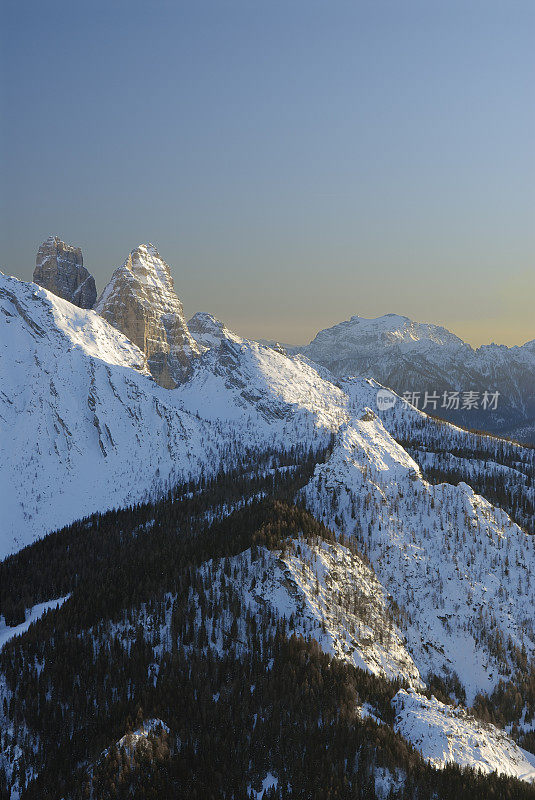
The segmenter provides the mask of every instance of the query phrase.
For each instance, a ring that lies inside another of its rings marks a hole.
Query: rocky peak
[[[97,295],[95,281],[93,277],[83,265],[82,249],[66,244],[57,236],[51,236],[42,243],[37,252],[36,265],[33,275],[33,281],[47,290],[81,308],[90,309],[94,306]]]
[[[218,347],[224,339],[235,341],[242,340],[227,328],[225,324],[209,313],[203,312],[197,312],[188,322],[188,329],[198,344],[205,348],[211,348]]]
[[[184,317],[182,304],[176,294],[169,266],[160,256],[156,247],[151,244],[137,246],[130,254],[122,266],[116,270],[95,306],[95,310],[112,325],[123,333],[145,353],[149,369],[157,383],[166,388],[174,388],[189,375],[192,360],[203,351],[190,333]]]

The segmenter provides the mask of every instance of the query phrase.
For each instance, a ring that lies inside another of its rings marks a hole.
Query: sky
[[[47,2],[0,0],[0,270],[31,280],[38,245],[52,233],[82,248],[86,267],[95,275],[99,291],[135,245],[152,241],[169,264],[187,315],[208,310],[241,335],[303,344],[319,330],[357,314],[368,318],[392,312],[444,325],[474,345],[493,341],[511,345],[535,339],[535,4],[530,0],[391,0],[325,0],[161,1]]]

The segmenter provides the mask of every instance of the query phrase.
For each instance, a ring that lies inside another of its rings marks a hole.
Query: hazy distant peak
[[[388,313],[375,318],[368,318],[358,315],[353,315],[348,322],[355,323],[368,323],[372,322],[379,323],[385,322],[385,324],[392,325],[408,323],[412,322],[408,317],[394,313]]]
[[[312,361],[328,369],[338,378],[353,376],[370,377],[400,393],[409,393],[424,405],[426,395],[442,397],[429,409],[461,425],[504,433],[526,440],[533,440],[533,421],[535,405],[535,341],[514,347],[492,344],[475,349],[442,326],[414,321],[407,317],[395,314],[388,314],[371,320],[355,315],[348,320],[319,332],[310,344],[299,350]],[[492,392],[498,392],[499,406],[490,413],[483,404]],[[443,392],[457,392],[459,404],[448,408]],[[477,404],[471,407],[463,405],[465,394],[470,392],[477,398]]]
[[[333,347],[339,352],[340,348],[346,349],[357,344],[361,347],[370,347],[404,345],[413,346],[428,341],[438,345],[448,345],[456,348],[463,347],[471,349],[465,342],[442,326],[426,323],[416,322],[405,316],[391,313],[375,318],[367,318],[355,315],[348,320],[319,332],[306,349],[314,350],[318,347]]]

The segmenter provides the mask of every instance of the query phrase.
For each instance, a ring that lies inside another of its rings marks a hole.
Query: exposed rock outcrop
[[[203,347],[210,348],[219,347],[223,340],[242,341],[239,337],[227,328],[225,324],[212,315],[206,312],[197,312],[188,322],[188,328],[191,334],[199,345]]]
[[[145,353],[150,371],[156,381],[165,388],[174,388],[190,374],[192,360],[204,351],[190,334],[184,316],[182,304],[175,292],[169,266],[160,256],[156,247],[151,244],[139,246],[132,251],[122,266],[116,270],[95,306],[95,310],[112,325],[123,333]]]
[[[94,306],[97,296],[95,281],[93,277],[83,265],[82,249],[67,244],[56,236],[50,236],[38,249],[35,269],[33,275],[33,281],[49,291],[81,308],[90,309]]]

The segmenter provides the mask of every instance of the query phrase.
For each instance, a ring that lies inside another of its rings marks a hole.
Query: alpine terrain
[[[507,350],[493,345],[476,351],[443,329],[389,316],[371,321],[357,318],[322,333],[300,353],[243,339],[209,313],[198,313],[187,323],[167,265],[152,244],[135,247],[94,304],[60,287],[79,285],[81,258],[57,237],[46,242],[47,277],[30,284],[0,275],[0,799],[210,798],[282,800],[288,798],[535,798],[535,449],[504,438],[469,431],[423,412],[400,395],[417,389],[499,391],[504,404],[470,427],[530,433],[533,417],[534,343]],[[396,402],[380,410],[376,395],[387,385]]]
[[[535,340],[514,347],[492,344],[475,349],[444,328],[436,325],[415,322],[404,316],[388,314],[374,320],[355,316],[349,320],[319,332],[310,344],[303,347],[287,348],[290,352],[301,352],[339,377],[366,375],[393,389],[402,396],[406,393],[411,402],[430,413],[468,428],[489,431],[535,445]]]

